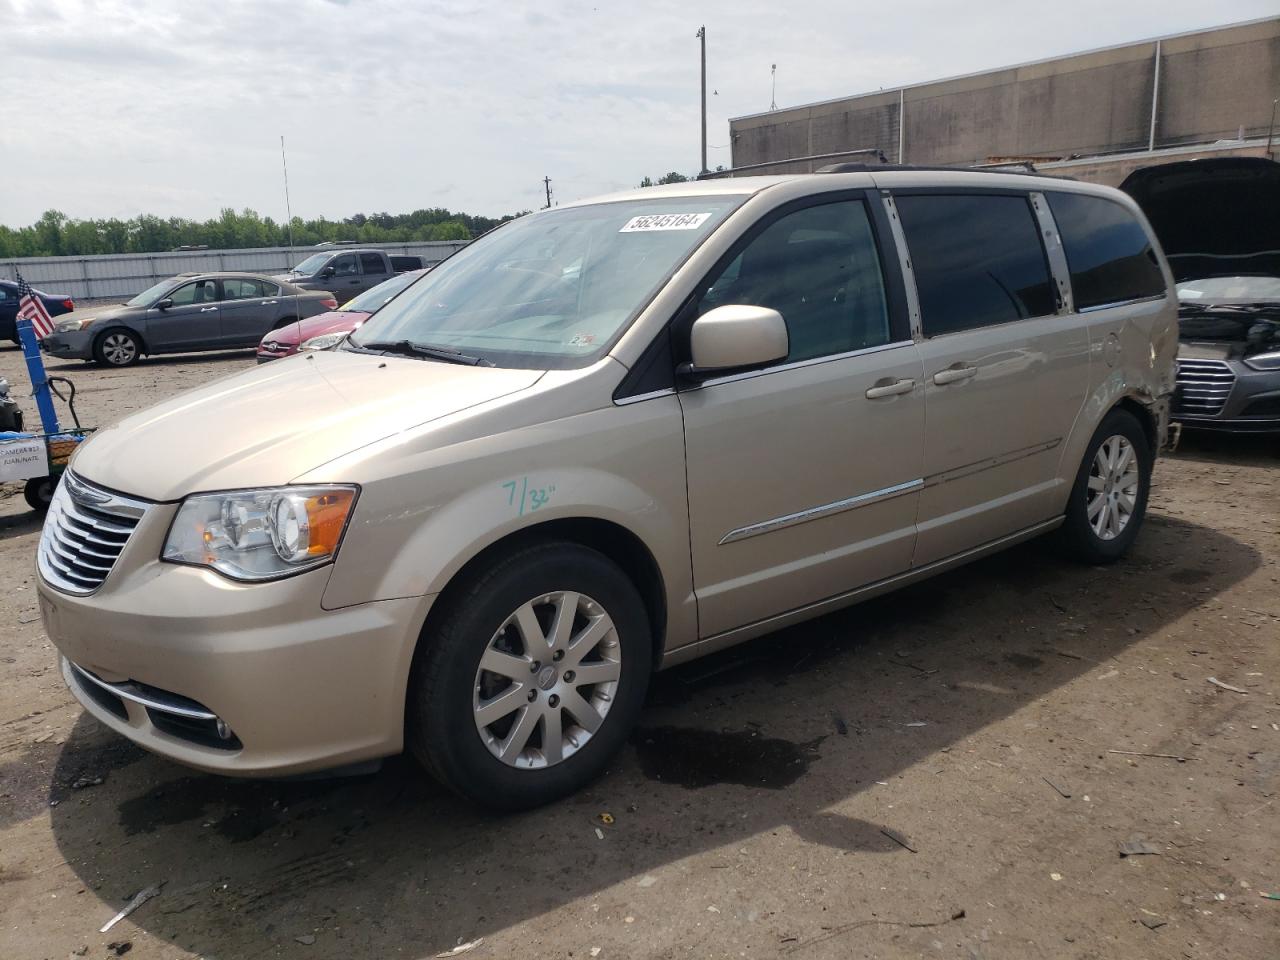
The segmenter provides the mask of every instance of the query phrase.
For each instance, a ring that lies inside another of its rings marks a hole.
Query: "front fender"
[[[697,635],[689,548],[683,436],[678,400],[668,395],[632,405],[607,407],[448,444],[438,433],[374,454],[367,466],[376,468],[376,477],[361,478],[362,492],[322,602],[327,610],[374,600],[439,594],[479,552],[509,536],[561,518],[603,520],[627,530],[646,546],[659,567],[665,587],[669,643],[691,642]]]

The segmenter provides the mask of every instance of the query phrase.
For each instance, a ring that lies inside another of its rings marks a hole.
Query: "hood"
[[[288,325],[270,333],[264,339],[288,346],[296,346],[309,339],[328,333],[340,332],[344,333],[353,331],[369,317],[370,313],[359,311],[334,311],[310,317]]]
[[[112,304],[78,309],[60,314],[53,318],[55,328],[60,324],[67,321],[78,320],[78,321],[107,319],[127,315],[134,315],[143,311],[139,308],[126,306],[122,304]]]
[[[1186,161],[1141,168],[1129,175],[1120,187],[1138,203],[1155,231],[1177,281],[1207,277],[1252,274],[1280,274],[1280,163],[1258,157],[1233,157]]]
[[[533,386],[543,371],[462,366],[425,360],[343,352],[319,352],[274,362],[169,399],[92,435],[76,454],[73,468],[87,479],[123,493],[161,501],[174,501],[194,492],[279,485],[348,452],[419,425]]]

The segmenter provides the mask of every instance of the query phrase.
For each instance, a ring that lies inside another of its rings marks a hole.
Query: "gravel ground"
[[[1159,465],[1146,528],[1129,560],[1109,569],[1070,565],[1041,544],[1029,544],[926,583],[658,676],[638,734],[605,778],[570,801],[520,816],[488,818],[450,797],[400,758],[362,779],[248,783],[205,776],[143,753],[87,717],[65,690],[37,615],[31,564],[39,524],[9,487],[0,506],[0,942],[0,957],[261,958],[429,957],[482,939],[466,957],[1078,958],[1276,958],[1280,936],[1280,888],[1280,494],[1280,441],[1193,437]],[[84,422],[99,425],[209,378],[253,367],[249,353],[146,361],[124,372],[55,363],[78,383]],[[163,881],[162,893],[104,935],[96,931],[138,891]],[[18,352],[0,349],[0,374],[25,384]],[[1121,858],[1121,843],[1145,839],[1153,853]]]

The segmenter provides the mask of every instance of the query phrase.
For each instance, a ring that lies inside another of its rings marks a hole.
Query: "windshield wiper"
[[[450,348],[419,343],[407,339],[396,341],[375,341],[351,345],[363,350],[373,352],[395,353],[406,356],[422,357],[456,364],[493,367],[492,362],[483,358],[466,354]]]

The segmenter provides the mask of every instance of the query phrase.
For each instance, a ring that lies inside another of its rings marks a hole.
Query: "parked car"
[[[1186,427],[1241,432],[1280,432],[1280,164],[1264,158],[1235,157],[1188,161],[1138,169],[1122,185],[1147,215],[1165,251],[1177,283],[1181,341],[1178,364],[1178,387],[1171,416]]]
[[[502,225],[423,276],[336,348],[222,379],[93,434],[60,485],[39,542],[38,585],[44,624],[74,695],[101,722],[154,752],[224,775],[282,775],[366,761],[409,749],[444,782],[479,804],[517,809],[578,789],[603,769],[637,720],[652,672],[847,605],[1050,531],[1090,564],[1120,559],[1139,533],[1175,378],[1176,304],[1167,268],[1136,204],[1112,188],[1023,175],[839,167],[816,175],[711,180],[639,190],[535,213]]]
[[[385,281],[396,273],[424,267],[421,257],[391,256],[379,249],[350,249],[345,247],[338,250],[329,249],[312,254],[286,273],[274,276],[276,280],[293,284],[303,289],[331,291],[341,303]]]
[[[258,347],[257,358],[260,363],[292,355],[304,349],[324,349],[332,346],[361,325],[375,311],[407,287],[426,271],[418,270],[400,274],[354,298],[333,312],[318,315],[275,329],[264,336]]]
[[[105,366],[127,366],[136,362],[142,355],[255,347],[266,331],[333,309],[337,302],[325,291],[308,291],[260,275],[233,273],[190,273],[163,280],[122,304],[85,308],[66,315],[55,324],[54,332],[40,341],[42,350],[58,358],[93,360]]]
[[[18,285],[14,282],[0,279],[0,337],[15,343],[19,342],[16,327],[16,320],[19,303]],[[52,318],[71,312],[76,308],[74,302],[69,296],[58,294],[49,294],[36,290],[35,292],[40,298]]]

